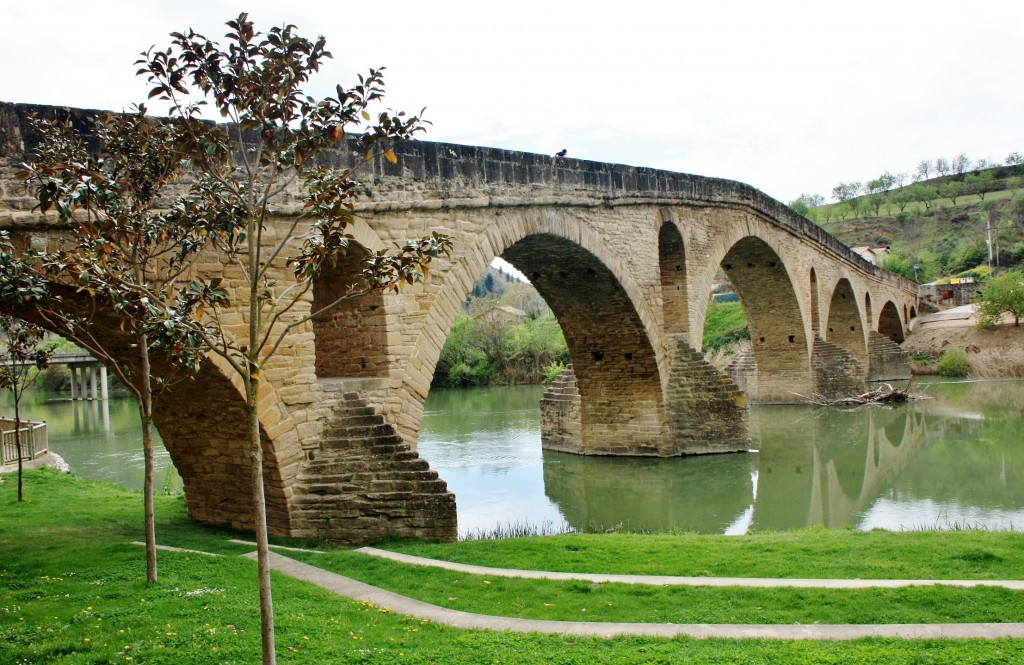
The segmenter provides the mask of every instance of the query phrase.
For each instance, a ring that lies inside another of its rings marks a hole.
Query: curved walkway
[[[662,586],[748,587],[771,588],[819,588],[842,589],[892,588],[941,585],[957,587],[999,587],[1015,590],[1024,590],[1024,580],[921,580],[757,578],[661,576],[538,571],[487,567],[430,559],[368,547],[363,547],[354,551],[407,564],[433,567],[470,574],[528,579],[567,580],[586,581],[594,583],[617,583]]]
[[[808,625],[605,623],[521,619],[468,613],[437,606],[374,587],[272,552],[269,561],[272,569],[354,600],[367,602],[415,618],[462,629],[528,632],[600,637],[631,636],[715,638],[732,638],[815,639],[844,640],[870,637],[907,639],[1024,638],[1024,623],[898,624],[818,624]],[[255,560],[256,552],[245,556]],[[688,578],[706,580],[712,578]]]

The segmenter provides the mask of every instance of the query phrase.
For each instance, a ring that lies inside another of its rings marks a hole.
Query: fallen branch
[[[819,394],[813,394],[809,401],[815,405],[824,406],[857,406],[871,404],[893,404],[928,399],[932,398],[922,393],[917,393],[893,387],[888,383],[875,389],[856,396],[829,398]]]

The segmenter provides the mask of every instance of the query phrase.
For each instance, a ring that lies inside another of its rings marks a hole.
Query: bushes
[[[965,352],[963,350],[954,348],[946,350],[939,359],[937,366],[940,375],[950,377],[960,377],[967,376],[970,372],[971,368]]]

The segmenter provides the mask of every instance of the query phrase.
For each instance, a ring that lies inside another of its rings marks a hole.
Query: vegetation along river
[[[585,457],[541,451],[538,403],[543,388],[532,386],[431,390],[418,448],[457,496],[461,535],[507,530],[672,530],[733,534],[816,525],[865,529],[963,528],[1024,529],[1024,380],[970,382],[919,382],[915,387],[935,398],[898,407],[863,407],[852,411],[804,406],[755,406],[751,415],[752,453],[663,459]],[[109,403],[53,401],[38,393],[27,397],[23,407],[26,417],[50,422],[50,448],[65,458],[74,473],[138,488],[142,485],[142,458],[136,409],[130,400],[113,400]],[[171,492],[181,487],[163,448],[158,451],[157,483]],[[3,394],[0,411],[11,414],[9,395]]]

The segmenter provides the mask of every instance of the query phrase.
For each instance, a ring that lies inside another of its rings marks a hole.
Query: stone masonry
[[[586,454],[673,455],[747,449],[746,401],[786,402],[814,393],[826,374],[818,340],[840,349],[846,380],[861,383],[884,358],[868,347],[873,333],[899,342],[908,323],[907,312],[920,311],[913,284],[869,264],[812,223],[748,185],[714,178],[484,148],[418,141],[399,145],[397,165],[381,160],[360,172],[363,193],[350,254],[320,281],[296,314],[314,311],[355,282],[360,257],[437,230],[453,237],[454,252],[432,264],[429,281],[391,294],[358,298],[294,331],[266,371],[260,406],[270,527],[276,534],[313,536],[354,543],[394,537],[449,539],[455,537],[455,499],[415,451],[424,404],[442,345],[472,284],[499,255],[525,273],[557,315],[570,349],[573,371],[551,390],[562,390],[543,432],[546,446]],[[211,361],[186,388],[172,390],[158,404],[157,426],[184,481],[189,512],[198,519],[245,528],[251,525],[241,392],[237,379]],[[24,244],[58,243],[61,230],[34,211],[32,195],[12,176],[36,145],[28,115],[67,116],[87,134],[97,112],[0,103],[0,224]],[[734,381],[715,373],[698,357],[711,286],[719,267],[729,275],[748,314],[753,351]],[[241,277],[214,255],[197,268],[237,288]],[[288,191],[277,204],[282,223],[299,212],[298,192]],[[119,328],[110,313],[99,312],[94,320],[99,333],[117,340]],[[340,168],[355,163],[354,146],[342,145],[327,161]],[[228,312],[231,325],[245,325],[240,312]],[[231,299],[245,305],[241,289]],[[883,363],[899,364],[891,353]]]

